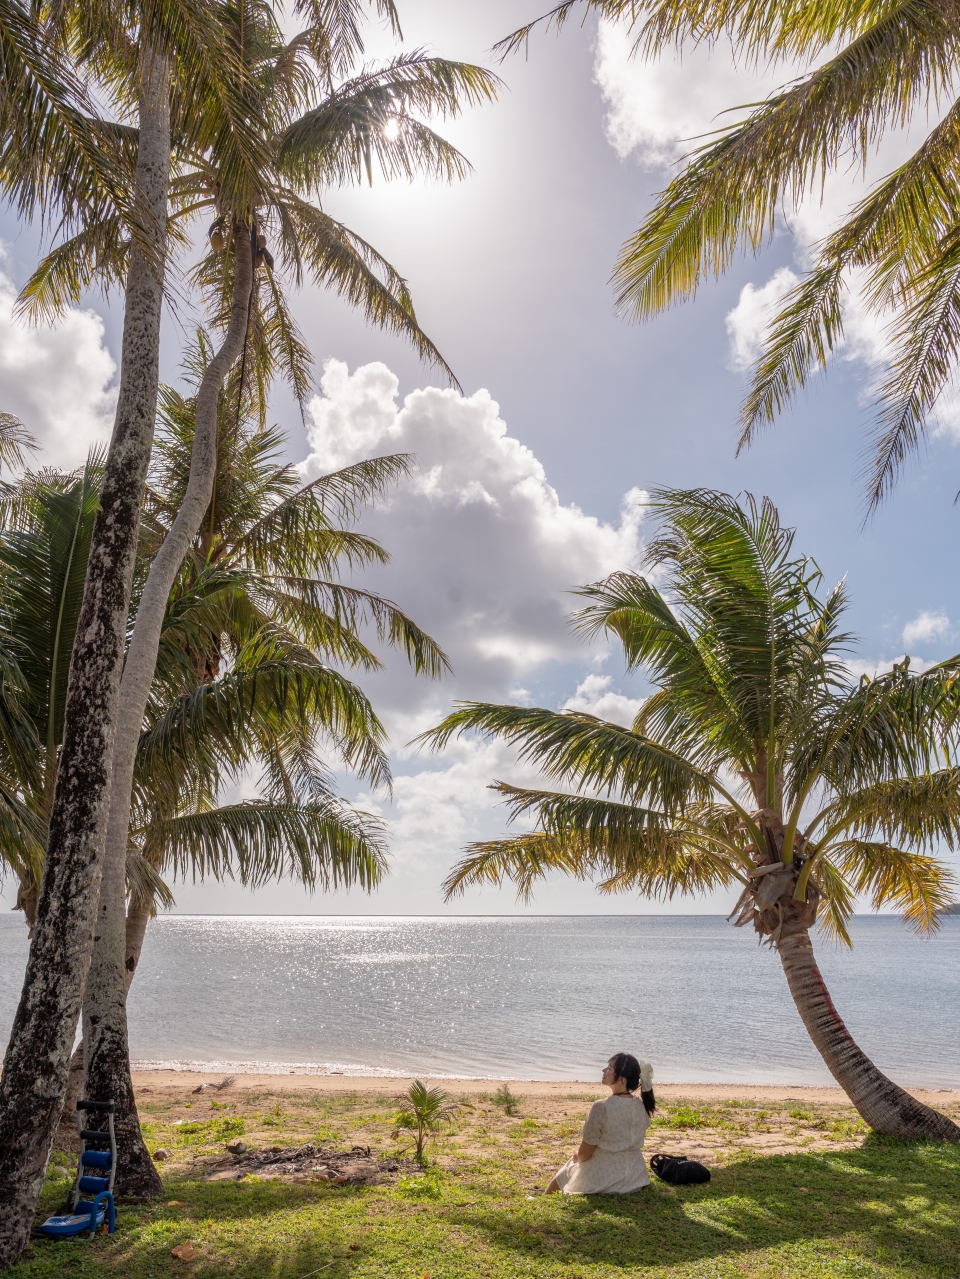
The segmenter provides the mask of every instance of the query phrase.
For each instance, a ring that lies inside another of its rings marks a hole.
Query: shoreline
[[[272,1092],[382,1094],[392,1090],[404,1091],[418,1076],[414,1074],[372,1075],[236,1072],[236,1079],[228,1091],[258,1089]],[[659,1083],[654,1081],[655,1092],[666,1099],[682,1099],[716,1102],[732,1099],[767,1101],[847,1101],[839,1086],[800,1084]],[[455,1086],[472,1093],[494,1091],[506,1082],[529,1097],[561,1098],[573,1093],[603,1095],[605,1090],[599,1080],[528,1080],[498,1077],[444,1076],[420,1076],[427,1084],[450,1088]],[[169,1068],[133,1069],[134,1092],[190,1092],[204,1084],[217,1084],[231,1071],[227,1070],[207,1071]],[[960,1100],[960,1089],[908,1088],[909,1092],[919,1100],[934,1106]]]

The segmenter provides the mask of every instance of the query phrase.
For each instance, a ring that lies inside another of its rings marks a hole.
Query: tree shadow
[[[555,1210],[538,1214],[512,1214],[494,1209],[450,1216],[450,1220],[483,1233],[492,1247],[513,1252],[525,1260],[547,1259],[568,1264],[614,1265],[627,1268],[688,1263],[708,1258],[730,1257],[765,1248],[812,1244],[831,1253],[840,1241],[853,1242],[876,1262],[913,1262],[918,1272],[951,1273],[960,1252],[960,1150],[940,1144],[872,1142],[853,1152],[751,1157],[715,1171],[711,1182],[705,1186],[672,1187],[659,1183],[630,1196],[555,1196]]]

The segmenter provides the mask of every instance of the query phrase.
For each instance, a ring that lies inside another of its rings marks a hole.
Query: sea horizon
[[[777,955],[717,915],[273,915],[227,914],[164,914],[151,922],[129,1003],[131,1057],[135,1069],[260,1074],[322,1075],[585,1081],[597,1076],[597,1064],[621,1047],[651,1061],[661,1083],[834,1085],[793,1005]],[[853,951],[840,950],[821,938],[814,943],[825,981],[852,1034],[881,1069],[908,1087],[960,1088],[960,1014],[954,992],[960,964],[960,917],[948,917],[934,939],[918,939],[896,916],[868,914],[852,920]],[[0,1033],[8,1034],[19,993],[28,944],[22,916],[0,916]]]

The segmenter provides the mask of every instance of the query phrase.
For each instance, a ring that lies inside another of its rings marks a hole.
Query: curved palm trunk
[[[833,1003],[815,960],[808,930],[800,929],[780,937],[779,952],[791,993],[808,1032],[832,1074],[847,1094],[864,1121],[877,1133],[887,1136],[911,1139],[921,1138],[960,1141],[960,1130],[948,1117],[918,1101],[880,1072],[853,1040]]]
[[[104,472],[100,509],[94,527],[82,604],[71,662],[62,745],[34,938],[0,1083],[0,1267],[13,1264],[26,1247],[62,1107],[73,1043],[92,947],[107,822],[115,724],[143,492],[155,425],[170,153],[169,64],[165,57],[148,53],[142,75],[136,184],[139,205],[157,257],[151,264],[134,247],[126,291],[120,387],[114,430]]]
[[[138,901],[131,904],[126,917],[125,930],[125,978],[126,992],[128,992],[139,963],[146,930],[154,908],[152,902]]]
[[[222,345],[206,369],[197,396],[196,426],[188,485],[180,510],[153,562],[143,591],[123,673],[114,746],[112,790],[94,950],[83,1001],[86,1089],[91,1099],[115,1101],[118,1152],[116,1186],[119,1194],[152,1195],[162,1192],[162,1183],[142,1138],[130,1073],[126,1010],[126,854],[136,753],[156,665],[164,615],[174,582],[211,502],[216,464],[219,398],[227,374],[241,354],[246,336],[253,275],[250,229],[238,226],[235,231],[236,263],[229,328]]]

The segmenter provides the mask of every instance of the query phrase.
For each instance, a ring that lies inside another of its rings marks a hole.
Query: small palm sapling
[[[467,1105],[453,1101],[444,1089],[437,1087],[427,1087],[422,1081],[416,1080],[402,1099],[395,1118],[396,1135],[402,1130],[414,1132],[416,1141],[415,1159],[421,1165],[425,1162],[424,1149],[428,1137],[451,1123]]]

